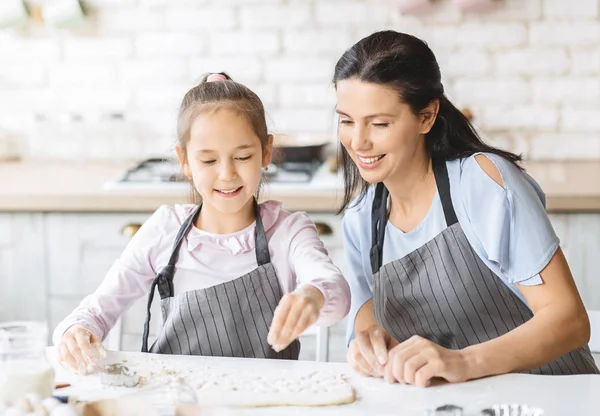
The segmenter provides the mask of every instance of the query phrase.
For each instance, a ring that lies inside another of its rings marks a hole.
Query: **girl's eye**
[[[237,160],[241,161],[245,161],[249,160],[252,156],[251,154],[250,156],[242,157],[238,157]]]
[[[389,123],[373,123],[372,125],[375,127],[382,127],[380,128],[388,127]]]
[[[216,162],[216,160],[205,160],[200,162],[205,165],[210,165]]]
[[[352,124],[354,123],[350,120],[340,120],[340,124],[345,124],[350,125],[348,124]]]

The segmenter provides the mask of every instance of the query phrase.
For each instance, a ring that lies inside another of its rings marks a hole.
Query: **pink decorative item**
[[[431,5],[430,0],[397,0],[398,8],[402,14],[416,14],[424,12],[430,9]]]
[[[482,12],[491,9],[494,4],[498,0],[452,0],[462,11],[467,12]]]
[[[225,81],[227,78],[223,75],[219,73],[215,73],[210,75],[209,75],[206,80],[206,82],[214,82]]]

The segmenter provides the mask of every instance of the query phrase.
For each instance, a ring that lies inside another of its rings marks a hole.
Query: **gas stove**
[[[119,188],[153,188],[157,187],[164,188],[176,188],[189,186],[187,178],[182,173],[179,165],[176,160],[165,158],[150,158],[139,163],[127,171],[119,178],[115,181],[108,183],[105,187],[110,189]],[[323,162],[315,160],[311,162],[287,162],[269,165],[268,169],[264,174],[266,179],[267,185],[300,184],[309,184],[313,179],[315,173],[325,166]]]

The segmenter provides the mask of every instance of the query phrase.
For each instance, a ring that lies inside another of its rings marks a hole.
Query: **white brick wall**
[[[490,143],[539,159],[600,159],[600,0],[498,0],[488,13],[464,14],[449,0],[437,0],[429,12],[416,16],[401,16],[392,0],[88,0],[93,13],[86,28],[56,31],[37,27],[24,31],[0,30],[0,129],[20,137],[27,156],[129,158],[168,152],[174,142],[176,110],[184,93],[205,72],[226,71],[235,79],[254,89],[264,101],[272,127],[279,132],[331,134],[335,95],[330,83],[337,58],[354,42],[376,30],[389,28],[414,34],[426,40],[439,58],[446,93],[461,107],[468,106],[474,113],[476,124]],[[125,118],[118,123],[103,123],[107,114],[120,114]],[[69,124],[70,118],[83,120]]]
[[[598,15],[599,5],[598,0],[578,0],[574,3],[569,1],[561,0],[545,0],[544,5],[544,15],[549,18],[557,18],[561,19],[570,18],[579,18],[596,19]]]

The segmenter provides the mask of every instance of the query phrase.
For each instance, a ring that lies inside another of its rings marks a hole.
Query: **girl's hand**
[[[355,334],[355,338],[351,341],[347,352],[346,359],[353,369],[362,375],[370,377],[383,377],[384,373],[384,367],[388,361],[388,350],[399,343],[381,327],[377,325],[373,325],[364,330],[359,331]]]
[[[317,321],[322,307],[324,303],[324,297],[321,291],[315,287],[310,285],[306,285],[290,293],[284,295],[276,308],[268,336],[267,340],[274,350],[278,352],[284,349],[303,332],[311,325]]]
[[[58,357],[59,364],[72,371],[81,374],[86,374],[95,371],[98,361],[106,356],[106,353],[99,338],[88,329],[80,325],[73,325],[67,329],[61,338],[60,342],[57,347]]]
[[[385,370],[385,379],[391,383],[397,382],[425,387],[429,386],[433,377],[442,378],[452,383],[465,381],[469,380],[470,360],[464,350],[453,350],[444,348],[422,337],[416,335],[399,344],[389,351],[389,358]]]

